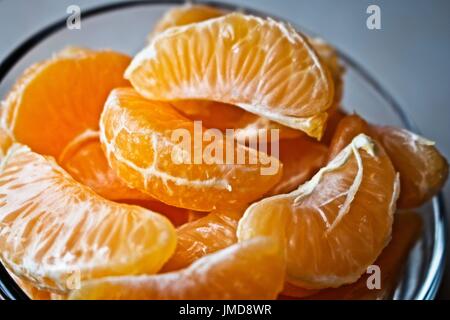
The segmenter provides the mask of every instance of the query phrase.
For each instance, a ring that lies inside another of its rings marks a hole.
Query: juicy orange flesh
[[[0,205],[2,209],[0,213],[0,222],[2,229],[0,236],[0,252],[2,260],[16,275],[32,282],[39,288],[60,292],[69,290],[67,280],[74,272],[78,272],[81,280],[125,274],[156,273],[175,250],[176,240],[175,231],[169,221],[160,215],[136,206],[123,205],[103,199],[87,187],[75,181],[52,160],[32,152],[29,148],[16,144],[11,147],[3,163],[3,168],[0,174]]]
[[[407,130],[393,127],[386,127],[371,125],[357,115],[350,115],[343,118],[338,125],[330,146],[329,157],[330,160],[356,136],[361,133],[367,134],[377,139],[384,148],[389,156],[395,168],[400,173],[400,179],[401,189],[398,204],[398,208],[407,208],[418,207],[426,202],[440,190],[448,177],[448,165],[447,161],[436,148],[434,143]]]
[[[390,161],[380,146],[366,136],[360,135],[331,162],[309,181],[291,193],[263,199],[249,207],[239,224],[238,237],[240,241],[260,235],[272,235],[286,240],[287,249],[287,281],[295,285],[309,289],[318,289],[326,287],[335,287],[356,281],[364,271],[377,257],[390,239],[393,212],[397,195],[398,185],[395,172]]]
[[[279,158],[283,165],[283,174],[281,179],[275,187],[270,190],[269,194],[272,195],[286,193],[293,191],[300,185],[308,180],[321,168],[326,164],[328,149],[324,144],[315,141],[307,137],[299,137],[301,138],[287,139],[283,139],[279,141]]]
[[[109,160],[119,177],[128,182],[130,186],[150,195],[169,205],[201,211],[209,211],[222,207],[244,204],[259,198],[279,181],[282,173],[282,166],[277,159],[235,143],[219,136],[217,142],[223,151],[221,155],[213,151],[211,158],[203,157],[204,153],[200,152],[196,163],[195,139],[200,140],[197,136],[203,129],[195,131],[195,124],[182,116],[167,103],[146,100],[138,95],[133,89],[124,88],[113,90],[107,101],[101,120],[101,139]],[[174,129],[188,133],[187,147],[183,149],[173,137]],[[250,157],[268,160],[274,170],[271,174],[263,174],[263,169],[270,166],[261,163],[251,164]],[[202,150],[208,150],[209,142],[202,140]],[[227,162],[227,150],[231,150],[232,162]],[[181,156],[187,152],[191,154],[185,162]],[[236,158],[238,154],[244,155],[240,165]],[[182,159],[178,163],[174,163],[174,153],[177,159]],[[214,160],[208,164],[209,159]]]
[[[33,66],[20,78],[3,104],[6,127],[18,142],[29,145],[33,150],[42,154],[58,157],[65,146],[78,135],[83,133],[87,129],[98,130],[99,118],[104,103],[111,89],[118,86],[124,86],[128,83],[123,77],[123,72],[130,61],[129,56],[110,51],[96,51],[77,49],[80,50],[73,53],[65,53]]]
[[[177,247],[175,252],[163,268],[161,272],[166,272],[181,269],[189,265],[196,260],[204,256],[228,247],[237,242],[236,233],[237,224],[242,214],[241,210],[232,210],[212,212],[196,220],[179,227],[177,231]]]
[[[410,211],[405,213],[396,213],[393,226],[392,238],[389,244],[383,251],[374,264],[380,268],[381,274],[381,288],[372,290],[367,288],[367,281],[371,274],[364,274],[357,282],[334,289],[326,289],[314,295],[310,295],[307,299],[321,299],[334,300],[338,299],[353,300],[370,300],[391,299],[406,261],[411,249],[418,239],[421,233],[423,223],[421,217],[417,214]]]
[[[71,294],[70,299],[166,299],[170,300],[189,299],[274,299],[282,289],[284,274],[284,257],[277,242],[268,238],[260,237],[243,243],[239,243],[213,254],[203,257],[187,268],[179,271],[151,276],[131,277],[111,277],[85,283],[80,290],[75,291]]]
[[[323,66],[316,54],[306,39],[290,27],[271,21],[235,13],[198,23],[169,29],[153,38],[150,44],[134,58],[125,75],[140,94],[149,99],[160,100],[212,100],[235,105],[253,113],[269,118],[284,125],[302,130],[315,137],[321,137],[326,116],[326,110],[332,105],[334,94],[333,83],[327,68]]]
[[[98,132],[93,132],[91,135],[84,139],[71,150],[65,149],[67,151],[60,155],[58,163],[76,180],[83,184],[92,188],[97,193],[107,199],[117,201],[123,199],[128,199],[147,200],[152,197],[133,189],[129,188],[116,174],[109,165],[103,150],[99,139]]]

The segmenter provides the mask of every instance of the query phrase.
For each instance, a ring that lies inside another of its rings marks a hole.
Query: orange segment
[[[396,286],[403,267],[409,254],[411,249],[419,238],[422,227],[422,220],[420,216],[414,213],[398,213],[395,216],[391,241],[381,254],[374,264],[380,267],[381,274],[381,289],[368,290],[367,285],[368,274],[363,275],[356,283],[333,289],[326,289],[317,294],[310,297],[312,299],[340,299],[353,300],[357,299],[372,300],[390,299]]]
[[[238,107],[229,104],[205,100],[188,100],[186,101],[173,101],[172,105],[189,118],[195,120],[202,120],[204,125],[209,128],[217,128],[225,131],[225,129],[240,129],[236,136],[237,140],[242,141],[249,137],[257,136],[259,131],[267,131],[273,128],[280,129],[280,138],[291,138],[301,136],[303,132],[294,130],[248,112]],[[168,11],[158,23],[148,40],[155,35],[164,31],[169,28],[206,20],[227,14],[225,12],[213,7],[202,5],[187,5],[177,7]],[[334,99],[336,106],[340,102],[343,89],[343,84],[342,77],[344,72],[344,68],[340,62],[338,54],[333,47],[321,39],[317,38],[308,38],[310,43],[330,72],[336,88],[336,93]]]
[[[334,94],[333,83],[329,72],[323,65],[306,39],[289,26],[274,21],[236,13],[225,16],[179,27],[170,28],[154,37],[150,44],[133,59],[125,74],[137,91],[148,99],[161,100],[212,100],[239,106],[245,110],[286,126],[305,131],[312,136],[320,138],[327,117],[326,110],[331,106]]]
[[[334,106],[338,106],[342,98],[344,82],[343,81],[343,77],[345,69],[340,60],[339,55],[336,49],[324,40],[320,38],[315,38],[311,37],[307,39],[318,55],[330,72],[334,83]]]
[[[240,243],[199,259],[186,269],[170,273],[149,276],[131,277],[112,277],[95,280],[84,283],[80,290],[75,291],[70,295],[70,299],[165,299],[170,300],[187,299],[191,300],[206,299],[274,299],[282,287],[285,267],[284,256],[278,245],[270,238],[259,237],[245,242]]]
[[[417,135],[407,130],[393,127],[384,127],[376,126],[374,129],[378,136],[380,141],[389,155],[396,169],[400,172],[401,191],[398,203],[399,208],[411,208],[420,206],[437,194],[444,185],[448,177],[448,163],[436,147],[434,142]]]
[[[161,215],[139,207],[120,204],[103,199],[91,190],[75,181],[50,158],[46,158],[33,152],[27,147],[15,144],[10,149],[3,161],[0,176],[0,256],[3,263],[18,276],[33,283],[37,288],[59,292],[68,291],[67,278],[75,273],[83,280],[114,275],[152,273],[157,272],[175,250],[176,242],[175,230],[169,221]]]
[[[330,147],[330,152],[329,159],[331,159],[354,137],[361,133],[365,133],[377,138],[388,154],[395,168],[400,174],[401,190],[398,202],[399,208],[406,208],[417,207],[423,204],[434,196],[441,189],[448,177],[448,165],[447,161],[440,153],[435,146],[435,143],[404,129],[392,127],[384,127],[371,125],[357,115],[350,115],[341,120],[337,128]]]
[[[16,83],[6,99],[2,102],[3,114],[3,126],[16,141],[29,145],[34,151],[51,156],[58,157],[67,144],[87,129],[98,130],[99,117],[108,94],[114,87],[127,85],[127,81],[123,79],[123,72],[131,60],[128,56],[108,50],[98,51],[76,48],[72,48],[62,52],[48,60],[35,64],[28,69]]]
[[[259,198],[278,182],[282,174],[281,165],[277,159],[235,143],[233,139],[225,139],[220,136],[215,138],[214,145],[224,152],[207,153],[212,144],[202,139],[201,128],[196,131],[194,123],[182,116],[167,103],[147,100],[138,95],[133,89],[123,88],[112,91],[105,105],[101,120],[101,140],[110,163],[120,177],[131,186],[154,197],[167,204],[199,211],[211,211],[216,208],[239,205],[239,203],[247,203]],[[233,155],[242,154],[245,159],[239,165]],[[251,159],[267,159],[267,166],[258,160],[256,164],[249,164]],[[184,137],[173,140],[173,133],[183,133]],[[227,154],[233,156],[230,162],[225,158]],[[180,144],[187,144],[187,148],[183,148]],[[196,143],[202,147],[197,149]]]
[[[237,224],[242,215],[243,210],[236,210],[215,211],[190,223],[185,224],[177,229],[177,247],[175,252],[163,268],[163,272],[178,270],[188,266],[196,260],[206,255],[228,247],[237,242],[236,233]]]
[[[118,178],[116,174],[109,165],[100,143],[98,131],[86,131],[85,133],[67,145],[59,157],[58,162],[75,180],[91,188],[97,193],[103,197],[110,200],[135,199],[149,199],[151,197],[136,190],[127,187],[125,183]]]
[[[325,145],[317,142],[307,137],[299,137],[301,138],[289,139],[282,139],[279,143],[279,158],[283,165],[283,174],[280,182],[268,193],[271,195],[286,193],[293,191],[301,184],[309,179],[321,168],[326,164],[328,149]]]
[[[333,137],[340,121],[346,116],[348,115],[346,113],[341,107],[337,106],[329,110],[329,116],[324,134],[321,140],[322,143],[324,143],[329,146],[331,143]]]
[[[371,136],[375,138],[374,134],[367,122],[356,114],[345,116],[340,120],[334,133],[330,143],[328,160],[330,161],[336,157],[356,136],[362,133]]]
[[[189,24],[206,20],[213,18],[218,17],[224,14],[224,11],[210,6],[198,4],[199,5],[188,4],[176,7],[167,11],[164,15],[158,22],[155,27],[152,35],[157,34],[169,28]],[[149,41],[152,39],[149,35]]]
[[[393,217],[399,186],[398,179],[390,161],[381,146],[365,135],[359,135],[332,161],[310,180],[291,193],[266,198],[249,206],[239,224],[237,234],[240,242],[261,235],[273,235],[285,239],[287,258],[287,282],[308,289],[319,289],[329,287],[335,287],[354,282],[364,273],[368,265],[372,264],[390,240]]]

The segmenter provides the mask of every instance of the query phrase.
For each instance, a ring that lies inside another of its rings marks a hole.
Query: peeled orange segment
[[[224,11],[214,7],[205,5],[197,4],[198,5],[190,4],[185,5],[176,7],[167,11],[164,15],[158,22],[155,27],[152,34],[149,37],[149,42],[153,36],[169,28],[193,23],[202,21],[221,16],[224,14]]]
[[[330,72],[334,83],[334,105],[338,106],[342,98],[343,91],[344,87],[343,77],[345,70],[344,66],[341,62],[339,55],[336,49],[331,45],[322,39],[318,38],[311,37],[307,39],[316,52],[319,57]]]
[[[407,130],[393,127],[383,127],[377,126],[373,129],[378,135],[380,141],[389,155],[394,166],[400,172],[401,191],[398,203],[399,208],[411,208],[420,206],[429,200],[438,193],[445,183],[448,177],[448,163],[436,147],[434,142],[424,138]]]
[[[237,141],[245,141],[246,138],[257,136],[259,132],[274,129],[280,129],[280,138],[291,138],[301,136],[302,132],[278,124],[265,118],[263,118],[232,105],[213,101],[203,100],[187,100],[183,101],[175,101],[171,104],[189,118],[196,120],[202,120],[204,125],[209,128],[217,128],[222,130],[229,129],[240,129],[236,134]],[[149,39],[171,27],[177,27],[196,22],[200,22],[226,14],[226,12],[213,7],[202,5],[187,5],[177,7],[168,11],[156,26]],[[329,70],[335,84],[336,92],[334,100],[337,105],[342,97],[343,83],[342,77],[344,69],[334,48],[323,40],[318,38],[308,38],[310,43],[324,64]]]
[[[290,26],[268,19],[263,19],[237,13],[233,13],[225,16],[179,27],[171,28],[155,36],[149,45],[135,57],[126,71],[125,76],[139,93],[148,99],[159,100],[212,100],[239,106],[245,110],[287,126],[304,131],[313,137],[320,137],[327,117],[326,111],[332,104],[334,92],[332,79],[328,71],[322,64],[307,40]]]
[[[125,86],[129,83],[123,78],[123,73],[130,60],[128,56],[112,51],[98,51],[76,48],[71,48],[45,61],[37,64],[29,68],[17,82],[7,97],[2,103],[3,113],[3,126],[17,142],[29,145],[33,151],[43,154],[53,156],[57,158],[68,143],[87,129],[98,130],[99,117],[108,94],[113,87]]]
[[[99,132],[88,130],[79,136],[66,146],[58,159],[58,163],[77,181],[91,188],[97,193],[103,197],[110,200],[135,199],[151,199],[150,196],[128,187],[116,174],[109,165],[100,143],[99,136]]]
[[[282,173],[282,166],[277,159],[266,154],[235,143],[233,139],[226,139],[220,134],[213,137],[214,142],[204,140],[201,127],[181,115],[167,103],[144,99],[131,88],[123,88],[112,91],[105,105],[101,120],[101,140],[110,163],[120,177],[131,186],[158,199],[166,204],[199,211],[211,211],[216,208],[247,203],[259,198],[278,182]],[[250,159],[256,159],[255,164],[250,164]],[[236,159],[238,154],[242,155],[241,160]]]
[[[242,216],[244,210],[231,209],[222,211],[214,211],[192,222],[186,223],[177,229],[177,247],[175,252],[164,266],[162,270],[164,272],[178,270],[188,266],[196,260],[204,256],[225,248],[237,242],[236,233],[237,225],[239,220]]]
[[[341,120],[337,128],[330,147],[329,159],[332,159],[343,147],[347,143],[357,135],[361,133],[365,133],[377,138],[388,154],[395,168],[400,173],[401,190],[398,202],[398,208],[408,208],[417,207],[423,204],[434,196],[441,189],[448,177],[448,165],[447,161],[440,153],[435,146],[435,143],[404,129],[392,127],[384,127],[371,125],[357,115],[350,115]]]
[[[381,146],[364,134],[358,136],[333,160],[310,180],[291,193],[266,198],[251,205],[246,211],[239,223],[237,235],[240,242],[261,235],[272,235],[285,240],[287,257],[287,282],[308,289],[319,289],[329,287],[337,287],[347,283],[355,282],[376,259],[390,239],[394,211],[399,189],[398,177],[395,172],[390,161]]]
[[[362,133],[370,136],[375,138],[376,136],[370,126],[366,121],[356,114],[352,114],[343,117],[338,123],[335,131],[333,135],[330,143],[328,159],[329,161],[333,159],[358,135]]]
[[[417,214],[410,212],[405,213],[396,213],[393,226],[392,239],[389,244],[383,251],[377,260],[374,264],[380,268],[381,284],[381,289],[368,289],[367,284],[368,277],[373,273],[363,275],[357,282],[334,289],[326,289],[310,297],[312,299],[327,299],[334,300],[338,299],[347,300],[372,300],[391,299],[398,282],[399,278],[412,248],[419,237],[421,232],[423,223],[421,217]]]
[[[83,283],[80,290],[76,290],[70,295],[70,299],[163,299],[172,300],[187,299],[191,300],[206,299],[274,299],[282,288],[285,268],[284,256],[277,242],[269,238],[261,237],[240,243],[201,258],[185,269],[170,273],[147,276],[138,276],[132,277],[128,276],[104,278]]]
[[[271,195],[286,193],[293,191],[301,184],[309,179],[321,168],[326,164],[328,152],[328,148],[323,144],[304,136],[299,138],[291,139],[283,139],[279,141],[279,158],[283,165],[283,174],[281,179],[278,183],[269,193]]]
[[[50,158],[46,158],[33,152],[27,147],[15,144],[9,150],[2,162],[0,177],[0,256],[3,263],[18,276],[33,283],[37,288],[61,292],[69,290],[67,280],[74,275],[84,280],[114,275],[152,273],[156,273],[172,254],[176,245],[176,236],[174,228],[168,220],[161,215],[139,207],[120,204],[103,199],[87,187],[80,184],[74,180]]]
[[[329,115],[329,116],[324,134],[321,140],[321,142],[329,146],[336,131],[339,123],[343,118],[347,116],[347,113],[339,106],[335,106],[337,107],[334,107],[328,111]]]

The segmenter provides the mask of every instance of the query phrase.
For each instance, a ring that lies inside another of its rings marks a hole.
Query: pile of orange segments
[[[388,297],[404,261],[421,228],[420,218],[412,213],[399,213],[397,209],[410,209],[424,204],[441,189],[448,176],[448,164],[432,142],[404,129],[370,124],[356,114],[346,115],[341,106],[344,70],[334,49],[324,41],[305,36],[282,22],[196,5],[187,5],[169,11],[149,34],[147,46],[133,58],[115,51],[68,48],[28,68],[3,100],[0,111],[0,259],[20,285],[33,299],[298,299],[302,298],[377,299]],[[374,293],[365,288],[366,269],[376,263],[382,270],[384,288]],[[211,161],[185,161],[191,152],[211,150],[211,142],[216,148]],[[175,131],[195,137],[185,149],[172,139]],[[209,134],[209,140],[195,140],[198,129]],[[231,151],[233,156],[219,154],[218,150]],[[251,144],[252,137],[265,144]],[[269,165],[276,169],[264,173]]]

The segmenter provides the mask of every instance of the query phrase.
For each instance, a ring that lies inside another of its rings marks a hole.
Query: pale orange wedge
[[[188,266],[196,260],[204,256],[225,248],[237,242],[236,234],[237,224],[243,213],[243,209],[232,209],[212,212],[194,221],[185,224],[177,229],[177,247],[175,252],[164,266],[162,270],[164,272],[178,270]]]
[[[381,289],[368,289],[367,282],[368,278],[373,273],[366,273],[355,283],[334,289],[326,289],[310,297],[310,299],[349,300],[376,300],[391,299],[406,262],[411,249],[419,238],[423,223],[420,216],[411,212],[405,213],[396,213],[394,222],[391,242],[383,251],[377,260],[374,264],[380,268],[381,284]]]
[[[283,165],[283,176],[276,186],[270,190],[269,195],[273,195],[291,192],[292,191],[312,177],[316,172],[326,164],[327,160],[328,150],[327,146],[305,136],[292,139],[283,139],[279,141],[279,158]]]
[[[168,10],[158,22],[155,27],[153,31],[152,36],[161,32],[169,28],[193,23],[202,21],[221,16],[225,13],[220,9],[210,6],[199,4],[191,4],[189,3],[182,6],[177,6],[172,9]],[[149,35],[149,41],[152,39]]]
[[[170,222],[161,215],[139,207],[115,203],[101,198],[89,188],[80,184],[74,180],[50,158],[46,158],[33,152],[26,146],[16,144],[11,147],[3,160],[0,175],[0,259],[17,276],[29,281],[38,288],[58,292],[64,292],[71,289],[68,283],[74,275],[82,280],[115,275],[156,273],[172,254],[176,246],[176,237],[175,230]]]
[[[441,190],[445,183],[448,177],[448,162],[435,146],[435,142],[422,137],[407,130],[393,127],[384,127],[378,126],[373,129],[378,135],[380,141],[389,155],[396,169],[400,172],[401,191],[398,203],[399,208],[411,208],[420,206],[429,200]]]
[[[77,181],[91,188],[97,193],[107,199],[116,201],[126,199],[150,199],[150,196],[128,187],[116,174],[109,165],[103,150],[102,150],[98,131],[86,131],[83,135],[79,136],[77,140],[73,140],[69,145],[65,147],[58,159],[58,163]]]
[[[237,233],[239,241],[245,241],[256,236],[271,235],[280,238],[286,242],[287,265],[287,282],[306,289],[317,289],[340,286],[344,284],[355,282],[376,259],[390,240],[394,211],[399,189],[399,181],[390,160],[381,146],[367,136],[359,135],[336,157],[310,180],[291,193],[266,198],[251,205],[240,220]]]
[[[147,276],[129,276],[104,278],[83,283],[80,290],[73,291],[69,299],[163,299],[172,300],[187,299],[191,300],[204,299],[274,299],[282,288],[285,268],[284,257],[276,241],[269,238],[261,237],[240,243],[199,259],[186,269],[170,273]]]
[[[98,51],[76,48],[70,48],[45,61],[37,63],[26,70],[16,83],[7,97],[2,103],[2,127],[18,142],[29,145],[34,151],[57,158],[68,143],[89,129],[98,130],[99,117],[106,99],[111,89],[120,86],[126,86],[128,82],[123,77],[123,72],[130,62],[130,57],[113,51],[106,50]]]
[[[386,127],[371,125],[357,115],[350,115],[341,120],[336,130],[330,146],[330,150],[329,159],[331,159],[352,139],[357,135],[361,133],[365,133],[377,138],[388,154],[396,170],[400,173],[401,189],[400,195],[398,201],[398,208],[408,208],[417,207],[423,204],[437,194],[446,182],[448,175],[448,164],[446,160],[435,146],[434,142],[424,138],[407,130],[393,127]]]
[[[287,126],[307,132],[309,135],[320,138],[327,118],[326,110],[331,106],[334,96],[333,82],[328,70],[322,63],[306,39],[289,26],[269,19],[263,19],[237,13],[233,13],[225,16],[179,27],[170,28],[154,37],[150,44],[134,58],[125,75],[140,94],[149,99],[158,100],[211,100],[236,105],[250,112]]]
[[[123,88],[112,91],[106,103],[101,119],[101,141],[106,151],[108,160],[120,178],[127,182],[127,184],[169,205],[200,211],[211,211],[216,208],[234,206],[248,203],[259,198],[278,182],[282,173],[282,166],[277,159],[266,154],[235,143],[233,139],[225,139],[221,135],[213,137],[215,146],[224,151],[216,153],[210,143],[202,139],[202,128],[191,121],[181,115],[167,103],[144,99],[131,88]],[[242,161],[237,160],[237,154],[243,155]],[[257,160],[255,164],[250,164],[251,157]],[[233,155],[229,160],[226,155]],[[259,161],[266,158],[267,162]]]

